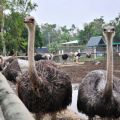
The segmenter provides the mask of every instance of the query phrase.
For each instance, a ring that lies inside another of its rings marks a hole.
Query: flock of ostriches
[[[26,26],[28,30],[28,61],[26,60],[21,60],[15,57],[11,57],[4,61],[1,56],[0,58],[1,60],[0,69],[3,74],[8,80],[13,82],[16,86],[18,95],[22,102],[23,102],[30,112],[35,114],[35,116],[36,120],[43,119],[44,114],[50,114],[52,120],[56,120],[56,113],[59,111],[66,109],[68,105],[70,105],[72,101],[72,90],[71,79],[68,74],[62,71],[56,64],[56,63],[51,60],[44,60],[46,58],[41,56],[42,60],[36,61],[34,59],[34,52],[35,30],[36,25],[34,17],[28,16],[27,16],[24,20]],[[120,78],[113,76],[113,50],[112,45],[113,39],[115,35],[115,30],[113,26],[112,26],[106,25],[108,26],[104,26],[103,33],[104,36],[106,41],[107,49],[107,66],[106,71],[102,70],[96,70],[92,71],[85,76],[85,77],[80,83],[78,91],[77,107],[79,112],[85,113],[88,116],[89,120],[91,120],[95,119],[95,116],[100,116],[102,120],[103,119],[110,120],[114,119],[118,119],[120,116]],[[65,55],[63,59],[67,57],[69,56]],[[38,59],[38,56],[36,56],[36,60]]]

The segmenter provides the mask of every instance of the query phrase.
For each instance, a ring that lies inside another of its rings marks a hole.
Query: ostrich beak
[[[106,31],[109,33],[112,31],[110,29]]]

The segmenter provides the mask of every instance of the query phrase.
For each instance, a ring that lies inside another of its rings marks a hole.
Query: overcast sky
[[[74,24],[80,28],[83,28],[84,23],[88,23],[92,21],[95,18],[99,18],[100,16],[104,16],[105,21],[108,22],[118,16],[118,13],[120,13],[120,0],[31,0],[38,4],[38,9],[37,7],[36,11],[32,12],[31,15],[35,17],[37,22],[39,25],[43,23],[43,24],[45,23],[56,24],[60,26],[66,25],[69,27],[73,24]]]

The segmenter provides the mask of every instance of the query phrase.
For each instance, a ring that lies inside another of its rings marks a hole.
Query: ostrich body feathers
[[[79,88],[78,95],[77,107],[79,111],[84,113],[88,115],[90,117],[95,117],[93,116],[97,115],[101,117],[116,118],[118,118],[120,115],[120,79],[117,79],[119,78],[113,76],[113,86],[112,97],[109,99],[108,100],[105,96],[103,97],[104,92],[107,81],[106,80],[106,71],[100,70],[95,70],[87,74],[85,78],[84,78],[80,84]]]
[[[38,75],[40,75],[43,80],[43,82],[38,85],[37,90],[38,91],[33,90],[32,84],[30,78],[29,79],[29,74],[30,73],[26,72],[21,76],[20,81],[18,81],[18,95],[23,102],[29,110],[30,112],[35,113],[40,113],[38,112],[45,113],[49,113],[59,111],[64,109],[68,106],[67,105],[71,104],[72,98],[72,90],[71,81],[70,77],[59,69],[57,69],[55,64],[53,62],[45,60],[41,61],[37,61],[36,64],[36,68]]]

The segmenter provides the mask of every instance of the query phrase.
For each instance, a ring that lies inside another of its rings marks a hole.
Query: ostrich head
[[[112,42],[115,35],[115,30],[114,26],[111,26],[107,25],[109,26],[104,26],[103,29],[103,34],[107,43],[110,42]]]
[[[29,30],[34,29],[35,29],[35,19],[31,16],[26,16],[24,20],[24,22],[26,26]]]

